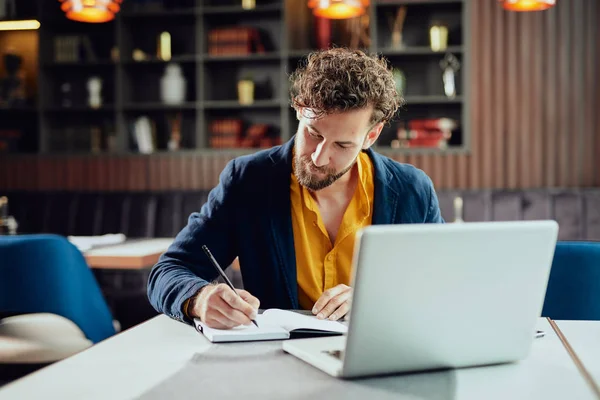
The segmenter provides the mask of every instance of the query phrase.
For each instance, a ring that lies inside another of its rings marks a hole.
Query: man
[[[299,122],[297,134],[287,144],[231,160],[221,173],[219,185],[211,191],[200,212],[192,213],[186,226],[154,267],[149,278],[148,293],[151,304],[159,311],[179,320],[189,322],[196,316],[210,326],[223,329],[250,323],[258,308],[309,309],[319,318],[340,319],[349,312],[351,295],[350,280],[355,234],[361,228],[371,224],[442,223],[438,202],[431,180],[424,172],[409,165],[397,163],[371,150],[385,123],[393,117],[401,102],[385,60],[356,51],[337,48],[310,54],[307,64],[291,75],[291,100]],[[202,245],[207,245],[220,265],[227,266],[238,256],[245,290],[238,290],[239,296],[225,284],[210,284],[219,275],[203,251]]]

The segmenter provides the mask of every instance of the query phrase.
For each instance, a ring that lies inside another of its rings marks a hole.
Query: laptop
[[[554,221],[517,221],[513,222],[487,222],[436,224],[377,225],[364,228],[357,233],[353,263],[352,286],[354,290],[347,332],[345,336],[291,340],[282,342],[284,351],[335,377],[346,378],[468,367],[515,362],[527,357],[536,334],[536,325],[542,309],[558,234],[558,224]]]

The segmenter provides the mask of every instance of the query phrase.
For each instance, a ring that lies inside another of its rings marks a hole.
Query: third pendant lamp
[[[502,4],[504,9],[512,11],[539,11],[548,9],[555,5],[556,0],[499,0]]]
[[[308,7],[312,9],[314,16],[331,19],[344,19],[357,17],[365,14],[366,8],[369,4],[369,0],[308,0]]]

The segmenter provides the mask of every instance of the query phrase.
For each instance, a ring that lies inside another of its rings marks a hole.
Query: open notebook
[[[226,342],[249,341],[276,340],[305,337],[325,336],[334,335],[341,335],[347,332],[347,326],[337,321],[320,320],[313,316],[304,315],[291,311],[276,309],[269,309],[258,315],[256,319],[258,328],[253,324],[246,326],[240,326],[226,330],[217,329],[208,327],[198,319],[194,319],[196,329],[200,332],[212,342]]]

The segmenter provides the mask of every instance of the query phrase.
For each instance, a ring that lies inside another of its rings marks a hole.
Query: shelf
[[[248,61],[280,61],[281,55],[279,52],[270,52],[268,53],[258,53],[247,55],[207,55],[202,57],[202,60],[208,63],[225,62],[230,62],[237,61],[241,62]]]
[[[205,101],[201,103],[201,107],[207,110],[232,109],[250,109],[279,108],[283,103],[278,100],[256,100],[253,104],[249,105],[245,105],[239,104],[237,100],[226,100],[222,101]]]
[[[82,151],[61,152],[59,151],[50,151],[42,153],[3,153],[2,156],[8,158],[25,160],[31,158],[37,158],[41,157],[48,158],[62,158],[66,157],[73,158],[99,158],[108,157],[145,158],[149,158],[155,156],[161,156],[165,157],[176,156],[202,155],[209,156],[216,156],[225,155],[238,156],[255,153],[265,148],[210,148],[185,148],[177,150],[172,150],[160,149],[156,150],[151,153],[142,153],[130,150],[116,151],[108,151],[104,150],[100,152]]]
[[[304,49],[300,50],[289,50],[288,55],[288,59],[297,59],[302,58],[308,55],[309,53],[319,51],[318,49]],[[371,52],[370,49],[362,48],[358,49],[368,54],[369,53]]]
[[[67,107],[55,106],[45,107],[41,110],[45,112],[56,113],[99,113],[112,112],[115,110],[114,105],[105,105],[99,108],[92,108],[88,106],[79,106]]]
[[[40,66],[43,68],[60,68],[64,67],[75,68],[82,68],[105,67],[113,67],[117,64],[111,60],[100,60],[98,61],[71,61],[65,62],[57,61],[47,62]]]
[[[186,102],[182,104],[178,105],[170,105],[159,102],[152,102],[150,103],[128,103],[123,106],[124,111],[163,111],[194,110],[198,107],[196,102]]]
[[[407,96],[404,98],[407,105],[444,104],[459,104],[463,102],[463,96],[457,96],[454,98],[448,98],[442,95],[438,95],[436,96]]]
[[[174,63],[189,63],[199,61],[200,57],[193,54],[189,54],[183,55],[174,56],[169,60],[167,61],[155,58],[151,59],[143,60],[139,61],[131,59],[124,59],[122,64],[131,65],[142,65],[161,64],[165,64],[173,62]]]
[[[222,155],[240,156],[257,152],[266,148],[207,148],[187,148],[174,151],[162,149],[146,154],[129,150],[121,151],[105,151],[94,153],[87,151],[57,152],[33,153],[13,153],[3,154],[4,157],[23,160],[42,157],[51,158],[57,158],[70,157],[95,158],[110,157],[147,158],[155,156],[179,156],[202,155],[218,157]],[[373,146],[372,149],[378,153],[387,156],[400,155],[424,155],[431,154],[450,155],[469,154],[469,150],[465,147],[457,146],[449,147],[444,149],[436,148],[417,147],[413,148],[393,148],[386,146]]]
[[[24,106],[22,107],[0,107],[0,113],[34,113],[38,111],[37,107],[33,106]]]
[[[301,58],[306,56],[311,52],[317,50],[311,49],[307,49],[305,50],[290,50],[288,54],[288,58],[290,59],[294,59]]]
[[[281,13],[283,9],[281,4],[271,4],[267,5],[259,5],[252,9],[245,9],[240,6],[208,6],[201,9],[201,13],[206,15],[225,14],[243,15],[252,14],[277,13]]]
[[[373,150],[383,155],[406,154],[414,155],[415,154],[451,154],[455,155],[460,154],[467,154],[468,150],[464,147],[460,146],[450,146],[446,148],[419,147],[407,148],[394,148],[387,146],[380,146],[374,145]]]
[[[464,52],[463,46],[448,46],[445,50],[441,51],[433,51],[430,47],[426,46],[415,46],[411,47],[407,47],[402,49],[388,48],[382,48],[377,51],[385,56],[401,56],[424,55],[428,56],[431,55],[443,56],[447,53],[453,53],[455,54]]]

